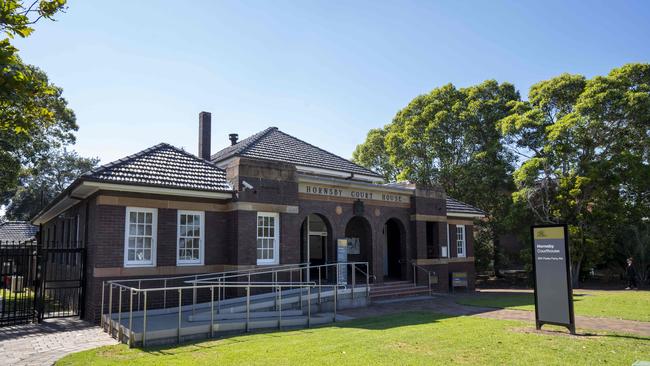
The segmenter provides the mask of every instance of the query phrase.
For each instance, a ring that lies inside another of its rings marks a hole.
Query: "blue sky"
[[[75,149],[85,156],[98,156],[106,163],[164,141],[197,153],[198,113],[203,110],[213,112],[213,151],[228,145],[227,133],[236,132],[243,138],[270,125],[347,158],[357,145],[363,141],[368,130],[385,124],[414,97],[449,82],[463,87],[489,79],[513,82],[525,97],[531,84],[567,72],[595,76],[628,62],[650,62],[650,1],[541,1],[535,2],[513,1],[440,2],[426,1],[273,1],[70,1],[67,13],[58,16],[58,22],[40,22],[31,38],[15,41],[24,60],[45,70],[54,83],[64,88],[64,96],[76,113],[80,128]]]

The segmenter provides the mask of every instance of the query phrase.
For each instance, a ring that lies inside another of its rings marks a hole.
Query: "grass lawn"
[[[28,308],[33,306],[34,298],[34,293],[29,289],[25,289],[25,291],[21,292],[14,293],[8,289],[0,289],[0,308],[2,308],[4,313],[12,312],[15,306],[17,309]]]
[[[576,315],[645,321],[650,321],[650,291],[607,291],[585,290],[575,290],[574,295],[574,310]],[[461,304],[475,306],[513,309],[534,311],[534,297],[532,293],[479,293],[475,295],[460,298],[457,302]]]
[[[450,317],[429,313],[415,312],[355,320],[313,329],[253,334],[191,344],[178,347],[131,349],[124,345],[110,346],[70,355],[60,360],[57,365],[247,365],[437,365],[459,364],[476,365],[555,365],[590,365],[606,363],[610,365],[630,365],[637,360],[650,360],[650,338],[623,335],[603,334],[588,336],[569,336],[565,334],[528,333],[535,328],[528,323],[471,317]]]

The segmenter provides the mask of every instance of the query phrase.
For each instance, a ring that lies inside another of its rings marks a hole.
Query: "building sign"
[[[354,189],[316,184],[308,183],[299,183],[299,192],[306,194],[320,196],[346,198],[377,201],[401,203],[410,204],[410,196],[387,191],[381,191],[358,189],[354,188]]]
[[[337,262],[342,264],[337,265],[338,269],[337,272],[338,285],[347,285],[347,268],[348,244],[349,246],[348,238],[337,239]]]
[[[575,333],[575,322],[573,308],[571,280],[569,265],[568,235],[566,225],[554,225],[550,226],[532,226],[533,250],[533,264],[534,268],[536,328],[540,329],[543,324],[549,324],[560,325],[568,327],[571,333]]]

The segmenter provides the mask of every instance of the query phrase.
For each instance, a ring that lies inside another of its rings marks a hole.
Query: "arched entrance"
[[[310,214],[304,220],[301,227],[301,263],[309,263],[313,266],[321,265],[335,260],[333,250],[330,245],[331,239],[331,229],[329,224],[323,216],[316,214]],[[310,279],[317,275],[317,269],[313,269],[310,274]]]
[[[372,232],[370,223],[364,218],[360,216],[354,216],[347,224],[345,230],[345,235],[347,239],[352,239],[355,244],[348,250],[348,262],[368,262],[371,272],[372,270]]]
[[[399,280],[402,279],[402,264],[401,262],[403,249],[403,237],[404,235],[402,227],[400,223],[397,219],[391,218],[385,223],[384,230],[385,237],[384,260],[384,275],[386,278]]]

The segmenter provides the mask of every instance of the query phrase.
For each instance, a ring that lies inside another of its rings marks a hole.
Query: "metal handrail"
[[[109,288],[108,299],[108,333],[113,336],[113,310],[114,306],[113,293],[115,289],[119,289],[117,321],[119,325],[117,331],[117,337],[122,341],[123,334],[121,325],[123,304],[122,292],[128,292],[129,323],[128,336],[129,345],[133,347],[133,318],[134,296],[137,296],[137,311],[140,310],[141,297],[144,301],[143,316],[143,333],[142,344],[146,345],[147,326],[148,294],[155,292],[163,292],[163,304],[162,309],[167,309],[167,291],[178,291],[178,339],[180,343],[181,333],[183,302],[183,290],[193,289],[193,298],[191,309],[194,314],[198,290],[210,289],[211,335],[214,335],[215,288],[219,294],[217,304],[220,310],[222,290],[225,301],[226,295],[225,288],[244,288],[246,292],[246,330],[249,331],[251,288],[270,288],[276,290],[277,294],[275,305],[278,312],[278,328],[282,327],[282,288],[300,288],[300,308],[303,309],[303,296],[307,290],[307,326],[311,326],[311,288],[318,289],[317,303],[321,303],[322,288],[333,288],[333,321],[336,322],[336,316],[339,288],[347,286],[347,280],[344,285],[339,281],[341,267],[352,266],[352,286],[350,290],[352,299],[355,297],[356,279],[356,271],[360,272],[366,276],[366,298],[369,299],[370,282],[369,266],[368,262],[339,262],[313,266],[308,263],[261,268],[256,268],[256,271],[244,270],[239,273],[223,273],[223,276],[215,277],[213,273],[211,278],[203,278],[199,279],[199,275],[193,276],[183,276],[175,278],[195,278],[185,282],[191,285],[167,287],[167,282],[170,278],[153,280],[163,280],[164,286],[157,288],[141,288],[141,280],[107,281],[102,281],[102,294],[101,323],[104,330],[105,288],[107,284]],[[336,277],[334,283],[322,283],[322,268],[326,268],[336,266]],[[300,277],[298,281],[278,281],[277,273],[300,270]],[[318,273],[318,281],[303,281],[302,271],[316,269]],[[251,281],[252,275],[273,273],[273,281]],[[231,281],[229,280],[247,276],[247,281]],[[137,282],[139,287],[129,286],[125,283]],[[362,265],[366,267],[366,271],[361,270]]]
[[[414,286],[417,286],[417,270],[419,270],[423,271],[427,274],[427,278],[429,291],[430,295],[432,293],[431,274],[435,274],[435,272],[429,270],[418,264],[413,260],[409,260],[409,261],[413,268],[413,276]]]
[[[307,264],[309,263],[299,263],[297,264],[288,264],[273,266],[268,266],[228,271],[207,273],[168,277],[159,277],[153,278],[149,277],[143,278],[135,278],[124,280],[109,280],[104,282],[108,283],[135,282],[140,282],[174,280],[189,279],[198,277],[215,276],[229,274],[234,274],[254,272],[260,270],[269,270],[275,268],[280,269],[290,267],[295,267]]]

